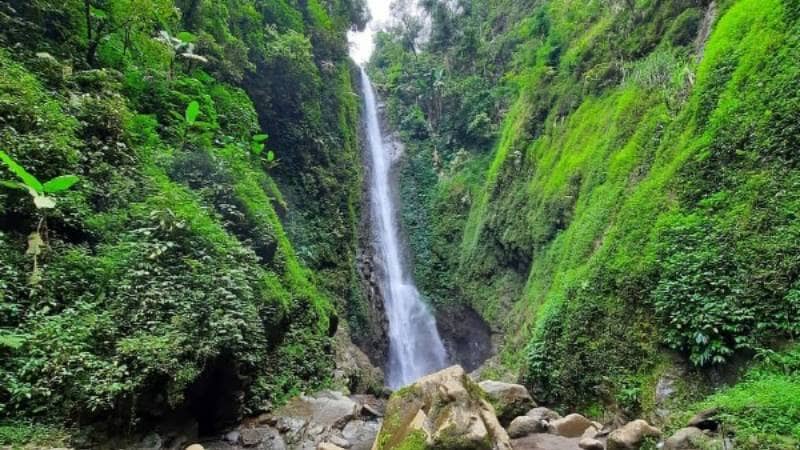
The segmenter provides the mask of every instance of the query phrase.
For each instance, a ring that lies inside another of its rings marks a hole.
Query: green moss
[[[402,50],[400,37],[382,36],[373,65],[374,79],[385,88],[390,118],[408,140],[403,199],[423,212],[404,213],[422,289],[443,310],[449,301],[471,303],[494,325],[507,331],[500,361],[521,373],[540,401],[572,407],[622,406],[633,413],[654,408],[651,392],[663,367],[663,345],[671,346],[699,368],[722,363],[733,356],[797,334],[796,271],[797,159],[789,150],[796,147],[798,74],[796,9],[791,2],[741,0],[722,3],[701,60],[695,40],[705,13],[691,1],[673,0],[615,8],[595,2],[550,1],[537,6],[476,2],[471,13],[436,19],[439,29],[480,30],[477,41],[454,33],[451,46],[432,47],[414,56]],[[464,135],[452,132],[466,119],[445,95],[439,103],[424,104],[417,90],[441,70],[444,86],[457,91],[460,80],[474,76],[501,81],[509,89],[494,146],[455,151]]]

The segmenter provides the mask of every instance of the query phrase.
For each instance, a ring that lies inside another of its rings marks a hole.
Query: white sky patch
[[[375,34],[386,25],[390,17],[390,8],[391,0],[367,0],[368,6],[371,13],[372,19],[363,32],[349,32],[348,36],[350,44],[350,57],[357,63],[361,65],[365,64],[371,56],[375,48],[374,39]]]

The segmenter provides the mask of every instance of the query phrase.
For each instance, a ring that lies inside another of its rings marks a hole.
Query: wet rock
[[[384,374],[382,370],[372,365],[367,355],[352,342],[351,337],[346,325],[342,324],[338,329],[334,338],[334,360],[336,367],[334,371],[334,384],[352,393],[379,392],[383,385]]]
[[[291,400],[288,404],[276,411],[275,415],[279,417],[279,421],[287,431],[295,431],[308,423],[320,426],[324,428],[341,428],[349,421],[355,417],[359,410],[359,405],[351,399],[339,392],[331,391],[323,391],[313,396],[301,396]]]
[[[549,433],[556,434],[564,437],[573,438],[581,437],[586,430],[588,428],[592,426],[592,422],[580,414],[571,414],[563,418],[550,422]]]
[[[627,424],[621,428],[614,431],[609,435],[607,446],[608,450],[638,450],[643,442],[648,437],[659,437],[662,432],[658,429],[653,427],[644,420],[635,420]]]
[[[703,431],[696,427],[687,427],[679,430],[666,440],[663,447],[663,450],[696,450],[701,447],[701,443],[708,441],[709,437],[705,435]]]
[[[715,432],[719,427],[719,420],[716,418],[719,414],[719,408],[712,408],[700,412],[697,414],[688,422],[687,427],[695,427],[703,430],[707,430]]]
[[[354,420],[347,424],[342,431],[342,437],[351,443],[350,450],[370,450],[378,434],[381,425],[380,422],[374,421]]]
[[[227,433],[223,436],[223,440],[231,444],[235,444],[239,443],[240,436],[240,432],[235,430]]]
[[[537,406],[525,387],[521,385],[494,381],[483,381],[478,384],[486,393],[489,401],[494,407],[498,418],[503,425],[508,425],[515,418],[522,415],[527,411]]]
[[[602,442],[593,438],[585,437],[580,440],[578,445],[581,449],[586,450],[605,450],[605,447]]]
[[[501,426],[491,404],[481,398],[480,387],[471,380],[460,366],[454,366],[422,378],[412,385],[397,392],[390,398],[385,419],[377,440],[380,450],[391,450],[410,447],[417,448],[443,450],[459,449],[486,450],[511,450],[510,441],[506,432]]]
[[[513,420],[507,429],[509,437],[513,439],[520,438],[535,433],[545,433],[548,429],[549,422],[528,416],[520,416]]]

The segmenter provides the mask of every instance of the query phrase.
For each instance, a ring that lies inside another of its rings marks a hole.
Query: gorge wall
[[[381,35],[369,70],[387,101],[388,116],[408,148],[402,176],[404,227],[408,229],[419,287],[442,312],[459,303],[472,306],[503,335],[500,363],[488,368],[525,381],[538,401],[597,412],[653,412],[664,406],[655,386],[676,370],[695,381],[682,384],[681,401],[701,398],[720,373],[731,372],[731,363],[785,345],[798,331],[800,248],[798,238],[798,127],[800,72],[797,35],[800,6],[792,0],[478,1],[422,2],[423,17],[399,9],[396,23]]]

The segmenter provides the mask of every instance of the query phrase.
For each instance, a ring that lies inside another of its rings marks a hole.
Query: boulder
[[[520,438],[535,433],[544,433],[548,431],[548,422],[529,416],[520,416],[513,420],[507,429],[508,434],[510,438],[515,439]]]
[[[189,445],[185,450],[205,450],[203,446],[199,444],[191,444],[193,445]]]
[[[709,440],[702,430],[696,427],[687,427],[677,431],[669,438],[664,442],[663,450],[696,450],[701,447],[701,443]]]
[[[328,442],[327,438],[334,432],[339,432],[349,422],[357,417],[360,407],[357,403],[340,392],[332,391],[323,391],[311,396],[300,396],[293,399],[273,413],[277,418],[275,426],[283,435],[287,447],[294,449],[306,449],[315,450],[320,443]]]
[[[716,431],[719,427],[719,420],[716,418],[719,414],[719,408],[711,408],[706,410],[702,411],[697,414],[688,422],[687,427],[694,427],[703,430]]]
[[[600,430],[599,427],[598,429],[594,423],[589,427],[582,433],[581,438],[589,438],[594,439],[598,434]]]
[[[484,381],[479,383],[480,387],[484,390],[490,403],[494,406],[498,418],[503,425],[507,426],[515,418],[522,415],[527,411],[537,406],[525,387],[518,384],[505,383],[496,381]]]
[[[581,437],[588,428],[592,426],[592,422],[583,416],[578,414],[572,414],[557,420],[551,421],[549,427],[549,432],[553,434],[569,438],[576,438]]]
[[[607,444],[608,450],[638,450],[647,437],[657,437],[661,436],[661,432],[658,428],[653,427],[644,420],[635,420],[612,432],[609,436]]]
[[[605,450],[605,447],[602,442],[596,439],[592,438],[585,437],[580,440],[578,444],[579,447],[584,450]]]
[[[380,422],[375,421],[353,420],[346,425],[341,432],[344,439],[351,443],[350,450],[370,450],[372,447],[381,425]]]
[[[543,420],[548,422],[557,420],[562,418],[558,413],[547,408],[541,407],[537,407],[532,409],[524,415],[535,418],[538,420]]]
[[[263,443],[262,448],[274,449],[285,448],[282,437],[281,437],[277,430],[268,426],[260,426],[252,428],[242,428],[238,431],[240,432],[239,441],[243,447],[254,447]]]
[[[388,403],[384,422],[373,447],[374,450],[391,450],[411,448],[425,450],[452,450],[468,448],[472,450],[511,450],[510,440],[506,432],[502,427],[491,404],[482,398],[482,392],[478,385],[470,379],[460,366],[454,366],[422,378],[412,385],[394,393]]]

